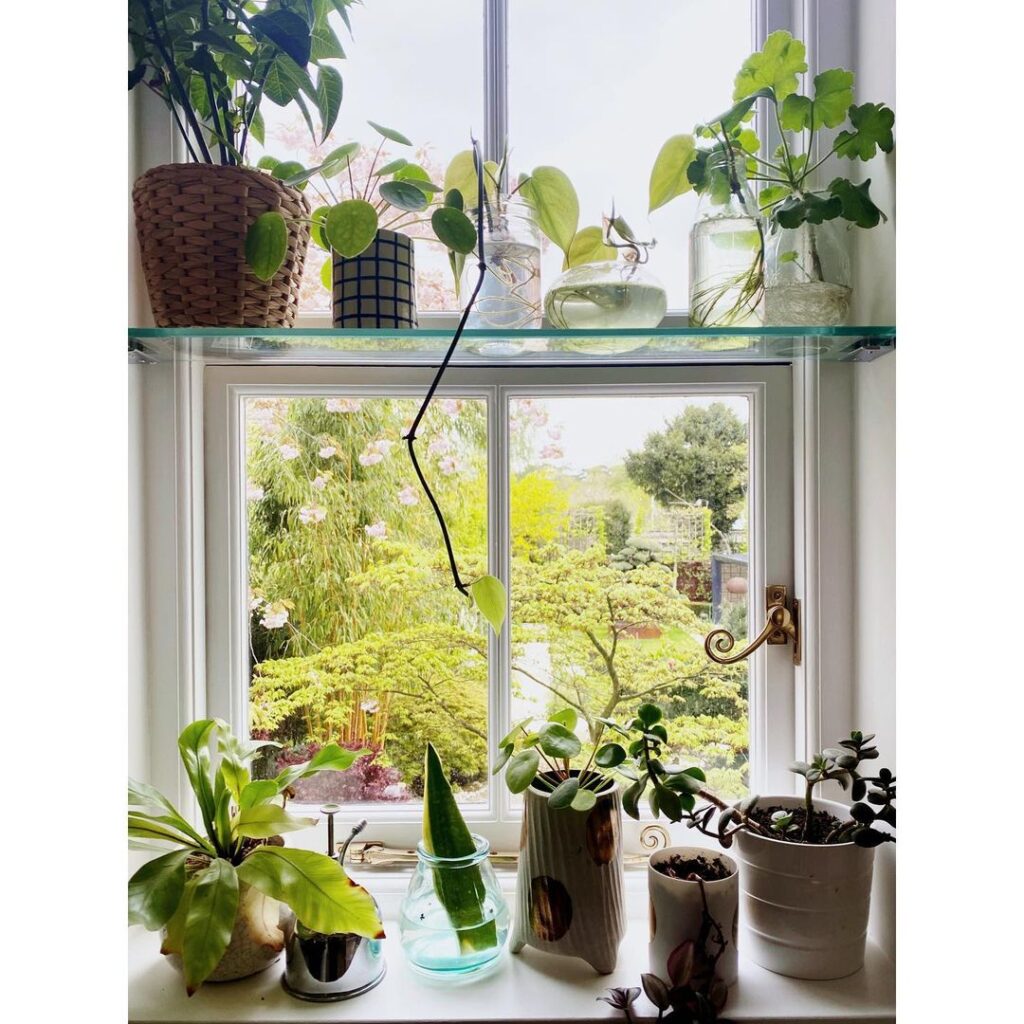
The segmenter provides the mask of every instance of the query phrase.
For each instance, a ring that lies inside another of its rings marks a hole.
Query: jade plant
[[[142,866],[128,881],[129,922],[164,932],[161,952],[180,955],[187,992],[191,996],[211,974],[227,950],[240,906],[240,886],[247,885],[289,906],[302,926],[321,933],[350,932],[372,938],[383,937],[382,925],[371,896],[349,878],[336,860],[323,854],[281,846],[280,835],[315,825],[315,819],[291,814],[285,809],[291,784],[322,771],[344,771],[366,751],[350,751],[329,743],[310,761],[288,767],[272,779],[252,780],[248,764],[260,748],[277,744],[239,739],[222,720],[193,721],[180,735],[177,746],[203,822],[195,828],[168,799],[148,783],[128,781],[128,831],[131,846],[154,851],[172,847]],[[209,748],[215,738],[218,758],[215,765]]]
[[[452,868],[439,864],[433,867],[435,890],[458,936],[461,952],[466,953],[491,949],[499,944],[495,920],[484,920],[485,885],[479,866],[474,865]],[[425,754],[423,832],[423,843],[426,851],[434,857],[449,860],[473,857],[476,852],[476,844],[460,811],[438,755],[433,745],[428,742]]]
[[[146,87],[166,104],[191,160],[210,164],[245,165],[249,139],[262,143],[264,131],[260,108],[265,99],[279,106],[297,105],[313,137],[317,137],[309,106],[320,116],[320,140],[327,138],[338,116],[342,97],[342,76],[331,61],[345,57],[342,46],[328,18],[335,10],[348,26],[348,9],[355,0],[271,0],[259,5],[238,0],[128,0],[128,33],[135,60],[128,74],[128,88]]]

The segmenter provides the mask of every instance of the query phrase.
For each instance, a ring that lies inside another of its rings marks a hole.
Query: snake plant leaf
[[[578,228],[579,204],[576,191],[567,175],[556,167],[542,166],[534,169],[529,179],[519,191],[533,208],[539,229],[567,255]]]
[[[316,103],[321,115],[321,144],[325,142],[336,122],[342,101],[343,87],[342,76],[335,68],[329,65],[321,65],[318,73],[316,93]]]
[[[798,89],[798,75],[807,71],[806,48],[803,42],[794,38],[790,33],[779,29],[768,36],[761,50],[749,56],[744,62],[735,79],[733,100],[741,100],[764,88],[771,89],[780,103]]]
[[[688,134],[681,134],[670,137],[661,147],[652,168],[649,185],[649,212],[656,210],[677,196],[688,191],[694,186],[687,173],[696,153],[696,142],[693,136]]]
[[[279,9],[269,14],[258,14],[251,17],[248,23],[257,38],[263,37],[274,43],[302,68],[306,67],[310,59],[312,42],[310,29],[304,18],[294,12],[284,9]]]
[[[497,933],[495,920],[485,920],[484,902],[486,893],[480,868],[476,865],[451,868],[436,864],[433,870],[437,895],[457,933],[461,952],[471,952],[489,949],[497,946]],[[476,844],[459,810],[439,757],[432,744],[428,742],[425,754],[424,788],[423,840],[428,853],[446,859],[471,857],[476,851]]]
[[[196,884],[191,896],[184,926],[182,961],[187,993],[190,997],[212,972],[220,961],[230,941],[238,907],[239,881],[235,868],[228,860],[218,858],[196,876]]]
[[[412,142],[403,134],[395,130],[383,126],[368,119],[367,123],[377,132],[386,139],[401,145],[411,146]]]
[[[185,886],[185,862],[190,850],[176,850],[149,861],[135,872],[128,883],[128,915],[130,924],[141,924],[151,931],[160,928],[170,920],[181,901]]]
[[[617,258],[617,250],[613,247],[605,244],[601,228],[596,226],[588,226],[579,230],[573,238],[571,242],[563,263],[563,269],[567,269],[592,262],[613,261]]]
[[[495,576],[485,575],[472,583],[469,588],[473,601],[490,624],[495,633],[499,635],[506,615],[507,598],[504,586]]]
[[[391,205],[406,212],[417,212],[422,210],[428,205],[428,198],[424,191],[410,182],[399,180],[392,180],[381,184],[378,191],[381,198]]]
[[[251,853],[238,868],[239,879],[271,897],[287,904],[305,927],[323,933],[350,932],[369,938],[384,938],[384,931],[372,898],[366,890],[348,877],[337,861],[330,857],[310,851],[273,846],[261,846]]]
[[[835,141],[835,152],[840,156],[852,159],[868,160],[875,156],[878,149],[885,153],[891,152],[894,146],[893,129],[895,117],[894,112],[884,104],[866,103],[858,106],[850,106],[849,111],[850,122],[855,131],[844,130],[838,134]]]
[[[277,835],[310,827],[316,824],[316,818],[292,816],[277,804],[258,804],[239,811],[234,821],[234,828],[237,835],[255,839],[264,839]]]
[[[271,280],[283,264],[287,251],[288,236],[287,227],[282,215],[276,211],[267,211],[259,216],[248,230],[245,242],[245,255],[246,261],[252,271],[260,280],[267,281]]]
[[[436,208],[431,217],[431,226],[438,240],[450,250],[464,256],[472,252],[476,244],[476,228],[462,210],[447,205]]]
[[[325,221],[325,234],[332,248],[345,258],[353,258],[359,255],[369,247],[376,236],[378,228],[378,215],[373,205],[363,199],[350,199],[342,202],[330,208]]]

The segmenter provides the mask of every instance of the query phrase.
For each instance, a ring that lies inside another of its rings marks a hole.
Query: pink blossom
[[[289,614],[287,609],[280,601],[267,605],[265,612],[260,621],[262,626],[267,629],[275,629],[283,627],[288,621]]]
[[[247,483],[246,495],[247,501],[258,501],[263,499],[265,492],[263,488],[251,482]]]
[[[364,531],[368,537],[379,539],[385,538],[387,533],[387,526],[381,519],[376,522],[364,527]]]
[[[540,450],[540,458],[547,460],[558,460],[564,458],[564,453],[558,445],[550,444]]]
[[[450,442],[444,437],[433,439],[428,446],[428,454],[434,456],[445,455],[451,448]]]
[[[417,505],[420,500],[419,496],[416,490],[412,485],[408,485],[398,492],[398,500],[400,504],[407,506]]]
[[[361,408],[362,404],[362,400],[355,398],[346,398],[327,399],[326,403],[326,408],[328,412],[337,413],[351,413],[358,412]]]
[[[319,474],[312,480],[312,487],[321,492],[326,486],[328,479],[321,474]]]
[[[550,439],[557,441],[561,439],[562,431],[560,427],[555,426],[548,429],[547,434]]]
[[[299,517],[300,521],[305,525],[322,522],[326,517],[326,510],[319,506],[314,505],[304,507],[300,509]]]
[[[439,403],[442,410],[445,414],[451,417],[457,416],[461,410],[462,405],[461,401],[453,399],[444,399]]]
[[[379,463],[385,459],[383,455],[375,451],[369,453],[365,452],[359,455],[358,458],[359,463],[365,467],[368,467]]]
[[[298,448],[290,444],[283,444],[279,446],[278,450],[283,460],[288,461],[292,460],[298,457],[300,453]]]
[[[337,448],[331,444],[320,448],[319,451],[319,456],[325,459],[330,458],[335,455]]]
[[[390,453],[391,448],[395,442],[386,438],[380,438],[369,443],[368,447],[376,450],[386,455]]]
[[[446,457],[439,462],[439,469],[446,475],[451,475],[458,471],[458,461],[453,457]]]

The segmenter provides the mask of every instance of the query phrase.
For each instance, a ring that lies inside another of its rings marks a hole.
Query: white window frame
[[[737,395],[748,398],[751,451],[750,496],[750,627],[757,632],[766,583],[784,582],[792,587],[792,514],[791,368],[764,367],[649,367],[457,368],[450,370],[439,393],[488,401],[488,552],[490,569],[508,585],[510,573],[508,404],[514,397],[633,395]],[[420,397],[434,372],[426,367],[206,366],[205,377],[206,625],[206,714],[226,719],[239,732],[247,730],[248,642],[248,572],[242,404],[246,398],[261,395],[299,396]],[[788,648],[762,648],[752,659],[748,698],[751,739],[750,781],[754,791],[790,791],[784,767],[792,757],[795,720],[793,672]],[[510,725],[509,630],[499,637],[489,634],[488,734],[491,752]],[[498,848],[514,848],[520,816],[501,780],[492,780],[487,807],[465,809],[466,819]],[[372,821],[366,837],[408,847],[418,838],[422,812],[419,806],[388,805],[380,808],[351,808]],[[626,844],[637,849],[644,822],[626,822]],[[674,838],[685,842],[694,834],[680,830]]]

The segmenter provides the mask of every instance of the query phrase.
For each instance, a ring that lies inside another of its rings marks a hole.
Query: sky
[[[621,462],[629,451],[640,449],[649,434],[663,429],[667,422],[681,414],[688,405],[708,406],[716,401],[725,402],[745,423],[747,419],[747,399],[739,396],[684,397],[668,396],[618,397],[614,396],[584,396],[546,399],[542,402],[549,414],[547,430],[554,429],[559,435],[555,441],[565,457],[545,463],[573,473],[597,466],[610,466]],[[542,430],[537,435],[538,448],[548,443],[547,433]]]

